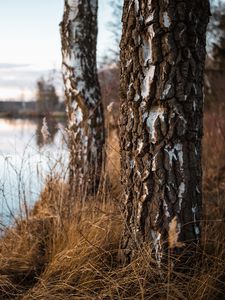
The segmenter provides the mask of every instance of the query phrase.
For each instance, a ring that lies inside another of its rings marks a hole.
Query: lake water
[[[64,129],[64,122],[53,120],[47,120],[47,124],[49,133],[49,138],[45,142],[41,132],[43,123],[42,119],[5,119],[0,119],[0,215],[0,223],[7,223],[12,219],[14,215],[22,214],[26,203],[30,208],[38,198],[47,178],[48,174],[52,174],[55,172],[59,172],[65,175],[68,159],[68,152],[66,144],[66,135]]]

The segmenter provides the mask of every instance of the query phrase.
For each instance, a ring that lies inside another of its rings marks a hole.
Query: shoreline
[[[61,118],[65,119],[66,117],[66,112],[60,111],[57,111],[53,112],[48,112],[44,113],[30,112],[17,113],[5,112],[0,112],[0,117],[1,119],[8,118],[17,119],[19,118],[24,119],[22,118],[31,119],[39,119],[45,117],[57,118],[61,119]]]

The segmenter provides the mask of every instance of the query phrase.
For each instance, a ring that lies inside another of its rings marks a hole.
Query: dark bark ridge
[[[97,73],[96,60],[97,22],[97,0],[65,0],[63,20],[61,24],[62,58],[63,57],[62,65],[63,75],[65,85],[66,103],[68,119],[68,125],[70,152],[70,182],[73,190],[84,198],[89,194],[96,194],[99,185],[102,168],[103,152],[105,138],[104,131],[104,125],[103,110],[100,90]]]
[[[198,243],[200,236],[201,203],[202,199],[201,140],[203,133],[202,117],[203,111],[203,94],[202,90],[205,55],[205,42],[206,28],[209,17],[209,4],[207,0],[188,0],[184,1],[166,0],[162,1],[150,0],[125,0],[123,12],[123,30],[121,42],[121,84],[120,88],[121,100],[120,138],[122,181],[125,192],[126,223],[121,245],[123,255],[126,260],[131,260],[135,249],[144,243],[152,243],[157,261],[161,260],[164,248],[176,249],[190,243]]]

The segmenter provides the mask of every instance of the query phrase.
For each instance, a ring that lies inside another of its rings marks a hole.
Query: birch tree
[[[97,19],[97,0],[65,0],[63,19],[61,26],[62,58],[62,68],[65,87],[67,113],[70,151],[70,183],[73,190],[84,198],[88,194],[96,194],[98,188],[101,175],[104,143],[104,121],[100,90],[97,73],[96,60]]]
[[[206,29],[209,18],[209,5],[208,0],[185,0],[181,1],[169,0],[162,1],[150,0],[125,0],[123,11],[123,30],[121,42],[121,133],[120,137],[122,180],[125,192],[126,223],[121,244],[122,259],[129,262],[134,255],[136,249],[144,244],[150,245],[153,249],[157,262],[160,262],[166,248],[173,252],[187,245],[195,245],[199,243],[201,232],[200,226],[202,199],[201,141],[203,133],[202,117],[203,113],[203,78],[205,55],[205,43]]]

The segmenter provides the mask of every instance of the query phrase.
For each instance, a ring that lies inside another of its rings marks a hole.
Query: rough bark
[[[96,60],[97,19],[97,0],[65,0],[63,20],[61,24],[62,58],[63,58],[62,65],[63,76],[65,85],[66,104],[68,119],[69,144],[70,148],[70,180],[71,188],[75,194],[81,196],[83,200],[87,195],[96,194],[100,180],[102,168],[104,141],[104,121],[100,90],[97,73]]]
[[[169,248],[173,251],[190,243],[195,244],[199,242],[201,231],[200,227],[202,195],[201,142],[203,131],[202,119],[203,115],[203,78],[205,55],[205,41],[206,29],[209,17],[209,4],[207,0],[185,0],[181,1],[169,0],[125,0],[123,11],[123,30],[121,42],[121,132],[120,136],[122,181],[125,191],[126,222],[121,245],[122,258],[129,262],[139,246],[148,243],[152,245],[158,262],[160,262],[164,250]]]

